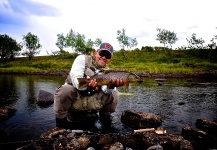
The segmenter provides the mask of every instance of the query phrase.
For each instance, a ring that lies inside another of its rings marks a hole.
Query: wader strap
[[[85,55],[85,69],[88,68],[90,68],[92,65],[93,61],[92,56],[88,55]]]

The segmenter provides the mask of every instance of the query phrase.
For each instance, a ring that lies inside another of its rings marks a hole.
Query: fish
[[[115,79],[121,79],[123,82],[126,90],[129,86],[129,83],[134,82],[142,82],[142,80],[139,76],[134,73],[126,71],[119,71],[111,70],[107,70],[103,72],[105,73],[103,74],[98,74],[91,77],[89,78],[91,79],[82,78],[77,78],[78,82],[78,88],[80,89],[88,85],[90,81],[90,80],[95,79],[96,79],[97,84],[100,86],[104,85],[108,85],[108,86],[112,84],[112,80]]]

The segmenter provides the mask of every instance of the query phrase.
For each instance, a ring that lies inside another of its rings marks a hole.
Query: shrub
[[[142,46],[141,51],[152,52],[154,51],[154,48],[150,46],[144,46],[146,47]]]

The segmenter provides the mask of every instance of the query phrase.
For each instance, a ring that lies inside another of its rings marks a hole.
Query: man
[[[92,76],[103,73],[102,69],[104,68],[108,69],[108,65],[111,60],[113,53],[113,47],[108,43],[102,43],[99,49],[94,52],[93,55],[80,55],[75,59],[68,76],[65,84],[58,88],[54,96],[54,111],[56,119],[56,126],[61,127],[66,127],[67,122],[75,121],[79,118],[80,120],[86,118],[80,114],[87,114],[92,111],[94,112],[98,111],[101,121],[109,119],[111,113],[115,112],[119,98],[119,94],[115,87],[123,86],[123,81],[118,79],[113,79],[112,83],[109,87],[105,85],[101,86],[98,86],[96,80],[90,80],[90,78]],[[85,78],[89,79],[90,81],[87,87],[80,89],[78,87],[78,82],[77,78]]]

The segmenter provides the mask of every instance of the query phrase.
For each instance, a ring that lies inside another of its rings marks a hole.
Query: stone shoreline
[[[206,150],[217,149],[216,141],[217,142],[216,134],[217,136],[217,124],[216,122],[200,118],[196,120],[196,125],[199,130],[193,130],[190,126],[183,127],[181,135],[177,135],[169,134],[165,132],[155,132],[158,130],[155,128],[148,128],[151,127],[157,127],[161,125],[161,118],[154,114],[151,113],[126,111],[122,114],[121,119],[125,125],[126,122],[130,126],[132,125],[136,128],[141,130],[134,130],[134,132],[116,132],[100,133],[96,133],[80,130],[75,130],[60,128],[56,127],[46,132],[41,134],[40,141],[33,142],[27,145],[21,147],[16,150],[37,149],[42,149],[46,147],[46,149],[63,150],[61,149],[90,150],[146,150],[144,149],[151,150]]]

